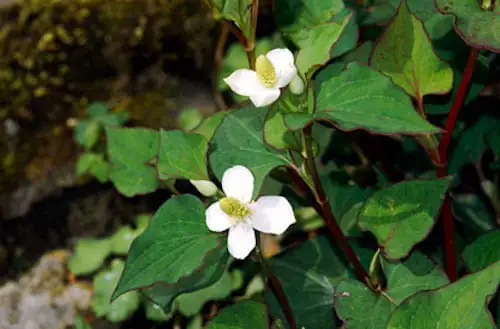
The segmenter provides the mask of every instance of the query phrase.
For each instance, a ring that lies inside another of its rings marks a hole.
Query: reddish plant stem
[[[217,43],[214,58],[214,69],[216,74],[213,75],[215,78],[213,83],[214,87],[214,99],[218,110],[221,111],[225,110],[227,107],[222,94],[217,87],[218,83],[218,75],[220,74],[221,70],[225,46],[227,42],[229,35],[230,31],[230,27],[227,22],[223,21],[221,25],[220,35]]]
[[[332,212],[325,193],[322,187],[315,163],[312,148],[311,125],[304,127],[303,132],[305,139],[306,157],[307,155],[306,163],[309,173],[313,181],[315,191],[316,201],[313,206],[322,217],[327,225],[328,230],[334,239],[341,247],[351,263],[352,263],[358,277],[362,282],[369,283],[369,276],[359,260],[356,254],[349,244],[345,236],[339,226]]]
[[[467,63],[463,73],[462,78],[458,87],[457,93],[450,109],[438,149],[440,164],[437,168],[437,177],[442,178],[447,176],[448,148],[450,144],[460,109],[462,106],[467,93],[474,70],[479,51],[478,49],[470,48]],[[450,202],[448,197],[446,197],[441,210],[441,215],[443,224],[444,236],[445,271],[450,281],[453,282],[457,280],[457,269],[454,236],[454,225]]]

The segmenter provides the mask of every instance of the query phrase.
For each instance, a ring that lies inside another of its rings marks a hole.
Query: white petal
[[[228,238],[228,248],[229,252],[234,258],[239,259],[245,259],[256,246],[256,239],[254,231],[251,224],[241,221],[235,225],[230,228]]]
[[[254,177],[249,169],[245,167],[240,165],[236,165],[226,170],[223,175],[222,180],[222,188],[227,197],[233,197],[239,200],[244,203],[248,203],[251,201],[253,192],[254,184]]]
[[[254,203],[250,204],[252,212],[251,218],[253,227],[257,230],[265,233],[280,234],[284,233],[288,227],[296,221],[292,207],[286,198],[279,196],[265,196],[260,198]]]
[[[206,212],[206,224],[210,231],[217,232],[221,232],[226,230],[232,226],[235,221],[220,208],[220,203],[216,202],[209,206]]]
[[[238,69],[226,78],[224,80],[228,85],[234,93],[244,96],[250,96],[261,91],[264,87],[259,80],[255,71],[247,69]]]
[[[275,69],[277,77],[277,82],[274,88],[282,88],[288,85],[293,79],[297,75],[297,71],[296,67],[294,63],[294,57],[291,51],[285,48],[279,48],[270,51],[266,55],[273,65]]]
[[[257,107],[261,107],[269,105],[276,101],[279,97],[280,95],[280,89],[278,88],[264,88],[258,93],[254,94],[250,96],[250,99],[255,106]]]
[[[217,193],[218,189],[216,185],[212,182],[207,180],[190,180],[191,184],[203,195],[207,197],[213,196]]]

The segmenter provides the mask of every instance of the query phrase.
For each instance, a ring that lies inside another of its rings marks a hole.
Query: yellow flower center
[[[220,200],[220,206],[223,211],[228,215],[234,218],[241,219],[242,219],[247,216],[250,215],[250,210],[245,204],[241,203],[238,199],[231,197],[226,197]]]
[[[270,88],[274,87],[277,81],[276,71],[271,61],[264,55],[260,55],[256,60],[256,72],[258,78],[265,87]]]

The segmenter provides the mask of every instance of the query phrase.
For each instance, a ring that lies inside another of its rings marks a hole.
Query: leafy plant
[[[265,302],[274,326],[312,329],[331,328],[342,324],[343,328],[495,328],[488,306],[500,282],[500,253],[486,250],[498,250],[499,191],[497,113],[482,110],[474,121],[458,115],[473,106],[477,91],[465,103],[471,83],[484,87],[484,75],[476,76],[474,72],[487,72],[498,51],[499,9],[495,1],[483,0],[428,1],[406,0],[399,1],[275,0],[274,17],[282,45],[256,39],[259,0],[206,0],[221,25],[220,50],[231,31],[241,44],[230,46],[216,81],[220,88],[251,100],[225,108],[200,122],[196,115],[179,129],[170,131],[110,126],[105,127],[111,182],[126,196],[139,195],[166,188],[173,194],[155,213],[149,226],[133,241],[122,274],[110,298],[115,302],[138,291],[169,315],[177,310],[192,318],[188,325],[211,328],[269,328]],[[200,189],[199,181],[214,185],[214,193],[189,194],[186,185],[174,184],[187,179]],[[250,287],[261,273],[267,286],[258,302]],[[478,174],[475,180],[461,173],[471,168]],[[103,256],[96,254],[90,260],[93,269]],[[115,262],[110,269],[116,276],[121,265]],[[208,312],[201,306],[210,300],[212,306]],[[95,135],[94,128],[86,128],[88,137]],[[427,111],[445,104],[446,109]]]

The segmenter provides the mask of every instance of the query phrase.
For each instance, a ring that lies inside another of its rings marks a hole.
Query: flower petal
[[[230,228],[228,238],[228,248],[229,252],[234,258],[239,259],[245,259],[256,246],[256,240],[255,233],[251,225],[243,221],[240,221],[235,225]]]
[[[265,88],[259,80],[255,71],[247,69],[238,69],[226,78],[224,80],[228,85],[234,93],[244,96],[250,96],[260,91]]]
[[[236,165],[226,170],[223,175],[222,180],[222,188],[227,197],[233,197],[239,200],[244,203],[248,203],[251,201],[253,192],[254,184],[254,177],[249,169],[245,167],[240,165]]]
[[[206,224],[210,231],[217,232],[221,232],[226,230],[232,226],[235,221],[220,208],[220,203],[216,202],[209,206],[206,212]]]
[[[297,71],[296,67],[294,63],[294,57],[291,51],[285,48],[280,48],[269,51],[266,56],[271,62],[275,68],[277,80],[275,88],[282,88],[288,85],[293,79],[297,75]]]
[[[279,196],[265,196],[260,198],[254,203],[250,204],[252,212],[251,218],[253,227],[257,230],[265,233],[280,234],[284,233],[288,227],[296,221],[292,207],[286,198]]]
[[[260,92],[252,95],[250,95],[250,99],[255,106],[257,107],[261,107],[269,105],[276,101],[279,98],[280,94],[280,89],[278,88],[263,88],[263,89],[259,91]]]

